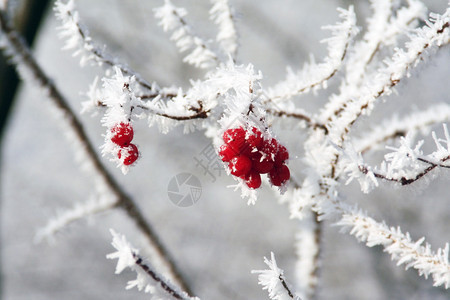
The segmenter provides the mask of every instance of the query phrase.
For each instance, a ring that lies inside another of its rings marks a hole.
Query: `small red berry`
[[[276,139],[272,138],[272,139],[264,141],[263,150],[262,150],[270,160],[274,161],[274,159],[278,149],[278,143]]]
[[[245,155],[242,155],[235,157],[230,161],[229,166],[231,173],[232,174],[239,177],[245,175],[249,173],[252,167],[252,163],[250,159],[246,156]]]
[[[220,156],[222,161],[225,162],[227,162],[232,161],[230,160],[238,155],[238,152],[236,151],[231,147],[227,144],[224,144],[220,146],[219,151],[219,156]]]
[[[263,174],[268,173],[271,171],[274,166],[274,162],[268,157],[263,157],[263,156],[259,151],[258,153],[252,156],[253,169],[259,173]]]
[[[123,164],[128,166],[129,165],[133,164],[138,158],[139,156],[139,152],[137,146],[131,143],[130,142],[129,146],[121,148],[118,153],[118,158],[121,159],[122,155],[122,150],[123,152],[124,157],[123,161]]]
[[[240,153],[244,146],[246,141],[245,138],[245,131],[242,127],[238,127],[240,128],[228,129],[226,130],[223,135],[223,139],[226,144],[227,144],[237,152]]]
[[[120,123],[115,125],[111,130],[113,134],[111,141],[116,144],[122,147],[124,147],[128,146],[131,142],[133,138],[134,134],[133,128],[130,123],[126,123],[122,122]]]
[[[288,167],[284,164],[280,165],[282,166],[276,167],[275,167],[270,171],[269,176],[271,183],[275,186],[281,186],[289,180],[290,176],[290,172]]]
[[[275,156],[275,165],[277,166],[281,166],[288,158],[289,160],[289,154],[285,146],[281,145],[279,145],[278,150]]]
[[[245,180],[245,182],[249,188],[254,189],[256,189],[260,187],[261,185],[261,177],[259,173],[257,171],[253,170],[246,175],[240,177]]]
[[[256,127],[252,127],[252,133],[247,139],[248,144],[252,147],[254,148],[261,149],[263,145],[264,141],[264,140],[261,133]]]

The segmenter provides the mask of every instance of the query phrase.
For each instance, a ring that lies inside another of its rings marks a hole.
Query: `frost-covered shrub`
[[[83,103],[83,111],[102,113],[101,125],[106,129],[102,153],[120,168],[125,176],[139,160],[139,148],[133,144],[133,124],[140,121],[158,127],[162,133],[169,133],[175,126],[183,125],[186,133],[199,130],[210,138],[227,171],[236,181],[234,187],[248,203],[256,205],[259,195],[271,189],[281,202],[286,204],[292,218],[302,220],[296,242],[298,257],[297,284],[288,283],[283,271],[278,267],[273,253],[265,262],[270,269],[254,271],[271,299],[309,299],[314,297],[318,281],[321,222],[328,219],[368,246],[382,246],[397,264],[416,269],[420,275],[432,277],[435,286],[450,287],[449,244],[434,251],[424,238],[414,241],[408,233],[379,221],[346,200],[342,187],[356,179],[362,193],[370,193],[383,182],[389,182],[399,187],[415,184],[430,177],[438,169],[450,169],[450,135],[444,123],[442,137],[431,131],[436,150],[428,152],[422,149],[425,142],[416,139],[417,134],[428,135],[432,124],[447,122],[450,117],[450,105],[446,103],[435,104],[420,112],[411,112],[402,119],[394,117],[371,127],[359,137],[352,134],[354,126],[363,116],[370,121],[371,113],[380,101],[387,100],[399,83],[407,80],[414,70],[438,51],[447,51],[450,40],[450,7],[440,14],[427,14],[425,6],[419,1],[371,1],[373,14],[367,21],[367,30],[360,32],[353,7],[338,9],[340,20],[337,24],[323,27],[332,33],[326,41],[328,53],[321,63],[313,60],[297,71],[289,69],[285,79],[268,87],[262,86],[263,72],[255,69],[251,62],[240,62],[238,55],[238,32],[235,26],[234,12],[227,0],[213,0],[210,16],[219,29],[214,40],[202,38],[185,18],[187,11],[167,1],[154,11],[159,24],[184,55],[183,61],[204,70],[204,77],[190,79],[190,87],[183,89],[177,86],[161,87],[155,82],[150,82],[98,46],[81,21],[73,0],[56,2],[55,12],[61,22],[60,33],[66,42],[65,49],[74,50],[83,65],[104,66],[104,76],[95,80],[89,88],[88,100]],[[58,107],[68,115],[69,124],[91,170],[97,177],[100,197],[55,218],[39,234],[40,238],[52,235],[69,223],[82,217],[118,206],[126,210],[153,244],[162,259],[168,262],[172,284],[146,262],[124,237],[112,231],[115,253],[107,256],[118,260],[116,273],[128,267],[137,272],[137,279],[130,282],[127,288],[135,287],[151,294],[154,299],[190,299],[188,286],[168,257],[167,252],[158,242],[157,235],[146,223],[144,217],[108,173],[96,155],[80,126],[54,85],[46,78],[2,14],[2,45],[21,69],[45,88]],[[288,119],[297,121],[308,138],[304,141],[301,171],[290,167],[288,157],[295,155],[278,142],[276,132],[271,125],[275,121],[283,122]],[[330,80],[338,80],[339,86],[317,113],[308,113],[298,102],[298,98],[327,88]],[[364,156],[370,151],[376,151],[389,141],[394,141],[378,165],[369,165]]]

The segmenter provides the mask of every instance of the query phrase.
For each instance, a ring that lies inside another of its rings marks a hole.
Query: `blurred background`
[[[135,290],[125,291],[126,282],[136,275],[128,271],[118,276],[114,274],[116,261],[107,260],[105,256],[113,251],[109,229],[122,233],[145,255],[145,241],[126,215],[116,209],[73,224],[56,236],[54,243],[34,243],[35,234],[55,215],[93,196],[92,180],[81,170],[75,160],[75,151],[65,137],[64,128],[42,91],[30,83],[21,83],[13,98],[6,95],[14,90],[13,76],[5,71],[1,84],[2,113],[8,118],[2,130],[1,151],[0,230],[1,299],[146,299],[150,296]],[[268,294],[257,285],[257,277],[249,270],[266,268],[262,259],[273,251],[288,280],[295,285],[295,254],[294,241],[298,223],[290,218],[287,210],[266,186],[255,206],[250,206],[227,186],[235,182],[223,172],[214,171],[215,179],[198,166],[196,160],[210,143],[201,132],[184,135],[180,126],[165,136],[143,121],[135,123],[135,139],[142,156],[126,177],[106,158],[102,159],[124,189],[134,197],[143,213],[154,226],[199,297],[203,299],[266,299]],[[364,29],[366,17],[371,13],[368,1],[307,0],[259,1],[230,0],[237,14],[237,27],[240,34],[239,62],[252,64],[264,74],[263,84],[268,87],[284,78],[286,66],[299,69],[312,52],[318,62],[326,55],[326,45],[319,42],[331,34],[320,27],[338,21],[337,7],[355,6],[359,25]],[[182,63],[183,58],[153,17],[152,9],[162,5],[163,1],[78,0],[77,4],[81,18],[99,45],[106,44],[108,51],[127,63],[149,80],[158,82],[161,86],[174,85],[188,87],[190,79],[202,78],[203,72]],[[450,293],[442,288],[432,288],[432,281],[419,277],[416,271],[397,267],[379,247],[369,248],[325,222],[318,299],[449,299]],[[410,232],[415,241],[424,235],[435,250],[450,240],[449,171],[443,170],[434,175],[435,180],[401,188],[385,184],[367,196],[354,183],[341,190],[347,200],[356,203],[376,219]],[[81,68],[71,52],[62,51],[51,0],[45,10],[42,1],[16,1],[13,10],[17,16],[17,23],[27,32],[29,41],[34,38],[34,52],[39,62],[67,98],[75,111],[79,112],[89,85],[101,70],[88,67]],[[359,121],[354,134],[361,135],[368,124],[376,125],[384,117],[422,109],[439,102],[449,102],[450,52],[447,45],[397,88],[398,93],[379,104],[372,115]],[[201,181],[202,191],[200,199],[191,207],[178,207],[168,199],[167,188],[170,180],[182,171],[193,174]],[[306,133],[293,122],[274,122],[274,130],[291,152],[290,167],[296,178],[302,179],[302,143]],[[185,7],[189,12],[187,19],[202,37],[215,38],[215,28],[209,19],[210,2],[206,0],[191,1],[173,0],[174,4]],[[316,112],[339,85],[339,79],[333,79],[328,90],[299,98],[299,102],[307,111]],[[100,124],[101,116],[79,115],[96,149],[103,143],[104,128]],[[425,1],[430,11],[443,12],[448,5],[444,0]],[[382,156],[373,155],[370,159],[376,163]],[[434,129],[441,135],[443,126],[437,125]],[[7,99],[13,99],[10,110]],[[41,19],[39,31],[34,34]]]

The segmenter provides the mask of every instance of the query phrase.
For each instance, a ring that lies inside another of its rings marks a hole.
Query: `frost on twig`
[[[264,290],[268,290],[269,298],[275,300],[286,300],[290,299],[301,300],[299,296],[295,295],[291,290],[290,285],[286,281],[283,270],[278,267],[276,262],[275,257],[273,252],[271,252],[271,259],[264,258],[264,263],[270,268],[265,270],[252,270],[251,273],[254,274],[258,274],[258,284],[262,285]]]
[[[339,112],[344,104],[355,96],[364,85],[365,78],[369,78],[379,68],[383,67],[382,59],[378,60],[376,55],[383,49],[389,54],[393,51],[388,48],[396,46],[401,36],[409,33],[415,24],[415,20],[425,18],[425,13],[426,9],[420,1],[408,1],[408,6],[402,7],[394,13],[394,4],[392,0],[373,0],[371,4],[373,10],[373,14],[367,21],[367,30],[362,38],[356,42],[349,52],[345,70],[345,78],[341,85],[339,94],[333,95],[322,111],[321,122],[330,119],[335,114]]]
[[[119,274],[128,267],[137,274],[137,278],[128,282],[126,289],[131,289],[135,287],[140,291],[143,291],[151,295],[150,299],[158,300],[163,299],[169,299],[198,300],[199,298],[195,297],[191,297],[186,293],[182,291],[156,271],[139,255],[139,251],[136,249],[127,241],[125,236],[117,233],[111,229],[110,231],[113,237],[112,245],[117,251],[107,255],[107,259],[117,259],[117,263],[115,273]]]
[[[405,265],[405,269],[413,268],[417,270],[419,274],[427,278],[431,276],[435,286],[439,286],[444,285],[446,289],[450,287],[449,243],[447,243],[444,248],[440,248],[435,252],[431,250],[431,246],[427,243],[423,244],[426,238],[422,238],[417,241],[413,241],[408,233],[403,233],[399,228],[389,227],[384,223],[377,222],[360,211],[354,210],[348,213],[345,213],[340,221],[335,224],[341,226],[345,229],[350,229],[350,234],[354,235],[358,240],[365,243],[369,247],[380,245],[384,247],[384,251],[390,254],[392,259],[396,261],[398,266]]]
[[[355,145],[355,151],[358,152],[364,153],[370,150],[375,150],[380,148],[385,142],[408,134],[412,136],[416,136],[416,133],[427,134],[432,126],[433,125],[450,120],[450,106],[445,103],[441,103],[424,110],[411,113],[402,118],[395,116],[391,119],[383,122],[369,131],[365,131],[361,137],[353,140],[353,144]]]
[[[75,50],[73,56],[80,56],[80,64],[83,66],[89,63],[100,66],[105,65],[112,67],[120,68],[123,73],[127,75],[134,75],[141,86],[147,90],[154,90],[155,86],[149,83],[136,72],[132,70],[127,66],[119,62],[116,58],[111,56],[95,44],[87,29],[84,24],[81,23],[78,11],[76,10],[75,1],[73,0],[68,0],[67,2],[63,2],[63,0],[56,0],[54,9],[56,16],[62,24],[59,28],[61,38],[65,39],[65,43],[64,50]]]
[[[313,61],[305,66],[299,71],[295,73],[289,68],[287,78],[268,91],[268,98],[277,103],[284,99],[288,99],[292,97],[309,91],[313,89],[317,89],[322,86],[326,86],[326,82],[333,77],[342,65],[351,41],[358,32],[356,25],[356,18],[353,7],[351,5],[348,10],[342,9],[338,9],[342,22],[332,26],[324,26],[323,28],[331,31],[333,36],[322,41],[328,43],[328,54],[323,63],[317,64]]]
[[[165,0],[165,5],[154,10],[156,18],[160,19],[159,25],[163,27],[163,30],[167,32],[169,31],[173,32],[170,38],[175,41],[177,46],[181,52],[190,51],[188,55],[184,59],[184,61],[195,66],[200,68],[209,69],[217,65],[219,61],[217,54],[212,50],[207,42],[194,33],[192,28],[189,26],[184,18],[187,14],[187,11],[183,8],[176,7],[169,0]]]
[[[374,102],[380,97],[391,94],[395,86],[406,76],[410,76],[410,71],[421,62],[432,49],[447,44],[450,40],[450,31],[448,27],[450,20],[450,9],[449,7],[443,15],[431,14],[430,19],[425,26],[414,30],[409,36],[409,40],[406,44],[406,49],[396,48],[393,57],[385,60],[386,66],[380,69],[371,77],[366,79],[364,84],[357,94],[349,95],[349,100],[344,107],[329,120],[329,124],[332,125],[330,132],[330,138],[337,143],[341,143],[349,133],[349,128],[362,114],[369,115],[374,106]]]
[[[214,6],[210,9],[211,19],[217,24],[219,28],[216,38],[216,40],[219,44],[226,55],[230,55],[234,61],[235,60],[238,47],[238,35],[237,31],[235,27],[235,20],[232,9],[230,5],[228,0],[211,0]]]
[[[52,241],[56,233],[57,233],[66,228],[70,224],[82,219],[86,218],[89,216],[103,212],[111,209],[117,204],[117,200],[111,196],[104,195],[94,198],[89,201],[85,203],[78,203],[71,209],[57,214],[54,218],[50,219],[46,226],[38,230],[34,239],[38,242],[40,242],[45,239]]]
[[[416,26],[417,20],[425,19],[426,15],[426,8],[422,2],[414,0],[407,1],[407,6],[402,7],[393,13],[395,9],[394,1],[390,0],[378,0],[370,2],[374,12],[371,18],[368,19],[367,30],[362,39],[355,44],[349,56],[349,61],[346,67],[346,76],[345,80],[347,84],[358,86],[364,78],[367,71],[371,71],[375,67],[379,67],[375,56],[379,52],[384,48],[397,44],[400,37]],[[376,66],[370,67],[372,61]]]
[[[341,163],[343,172],[348,174],[347,184],[355,178],[360,182],[362,191],[366,193],[378,185],[377,179],[398,183],[402,185],[408,185],[426,177],[424,176],[436,169],[443,168],[450,168],[450,166],[447,162],[450,158],[450,135],[446,125],[444,124],[444,131],[445,139],[437,138],[435,132],[431,132],[436,146],[436,150],[429,154],[425,155],[421,149],[424,143],[422,139],[415,144],[411,134],[400,138],[400,144],[398,148],[392,147],[386,147],[393,152],[386,153],[384,160],[379,167],[372,168],[363,162],[362,156],[354,151],[352,152],[347,150],[351,148],[346,146],[347,152],[343,153]]]
[[[296,248],[297,260],[295,265],[296,285],[300,297],[304,299],[313,299],[319,280],[319,276],[318,272],[319,268],[319,257],[321,246],[321,229],[322,223],[318,222],[316,218],[316,214],[308,210],[305,217],[300,221],[298,231],[297,231],[295,244]]]

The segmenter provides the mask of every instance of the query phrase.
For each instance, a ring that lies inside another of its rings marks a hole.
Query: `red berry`
[[[221,158],[223,162],[227,162],[232,161],[230,160],[238,155],[238,152],[236,151],[231,147],[227,144],[223,144],[219,149],[219,155]]]
[[[257,171],[253,170],[246,175],[240,177],[245,180],[245,182],[249,188],[254,189],[256,189],[260,187],[261,185],[261,177],[259,173]]]
[[[123,152],[123,157],[124,155],[123,164],[128,166],[129,165],[133,164],[138,158],[139,156],[139,152],[137,146],[131,143],[130,142],[129,146],[121,148],[118,153],[118,158],[121,159],[122,155],[122,150]]]
[[[271,183],[275,186],[281,186],[289,180],[290,176],[290,172],[288,167],[284,164],[280,165],[282,166],[276,167],[275,167],[270,171],[269,176]]]
[[[252,167],[252,163],[250,159],[246,156],[245,155],[242,155],[235,157],[230,161],[229,166],[231,173],[232,174],[239,177],[245,175],[249,173]]]
[[[247,138],[247,142],[250,146],[254,148],[261,149],[263,145],[264,141],[264,140],[261,133],[257,128],[253,127],[252,128],[252,134]]]
[[[240,128],[229,129],[224,132],[223,137],[224,142],[229,145],[232,149],[239,153],[240,153],[245,143],[245,131],[242,127],[238,127]]]
[[[269,157],[264,157],[263,159],[263,155],[259,152],[258,153],[252,156],[252,159],[253,169],[259,173],[263,174],[268,173],[273,169],[274,163]]]
[[[269,160],[274,161],[275,156],[278,150],[278,142],[276,141],[277,140],[273,138],[269,140],[264,140],[263,150],[262,150]]]
[[[130,123],[126,123],[122,122],[120,124],[116,124],[111,130],[113,134],[111,141],[116,144],[122,147],[125,147],[129,145],[133,139],[134,133],[133,129]]]
[[[281,166],[288,158],[289,160],[289,154],[287,150],[283,145],[279,145],[278,150],[275,157],[275,165],[277,166]]]

